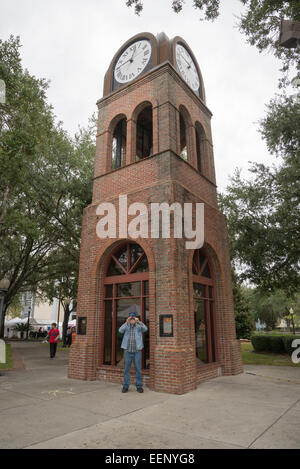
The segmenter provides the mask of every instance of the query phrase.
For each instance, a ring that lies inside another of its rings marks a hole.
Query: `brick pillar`
[[[136,123],[133,119],[129,119],[128,121],[127,119],[127,131],[126,152],[126,160],[125,164],[128,165],[134,162],[136,158]]]

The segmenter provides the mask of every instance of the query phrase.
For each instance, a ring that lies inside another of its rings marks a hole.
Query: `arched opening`
[[[142,322],[148,327],[148,331],[143,335],[144,347],[142,355],[142,367],[147,370],[150,366],[149,343],[149,269],[147,257],[143,249],[136,243],[128,242],[118,248],[110,257],[104,281],[104,329],[103,352],[103,365],[109,365],[123,367],[124,363],[123,351],[121,348],[122,336],[118,331],[120,327],[126,320],[130,312],[135,312]]]
[[[186,121],[181,111],[180,114],[180,155],[186,162],[188,158],[187,147],[187,136]]]
[[[137,119],[136,130],[136,159],[137,161],[146,157],[150,156],[153,152],[153,127],[152,106],[148,104],[139,114]]]
[[[112,164],[112,170],[119,168],[125,165],[126,151],[127,126],[126,117],[119,120],[114,129],[112,141],[112,156],[111,160]]]
[[[195,127],[196,139],[196,146],[197,164],[197,168],[199,172],[202,172],[203,168],[204,148],[205,137],[205,133],[203,128],[201,124],[197,122]]]
[[[195,339],[195,349],[197,365],[214,362],[216,361],[216,330],[215,307],[215,301],[213,277],[209,263],[204,251],[200,249],[194,252],[193,261],[193,289],[194,311]]]

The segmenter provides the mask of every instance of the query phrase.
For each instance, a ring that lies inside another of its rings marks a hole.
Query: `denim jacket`
[[[135,324],[134,327],[135,332],[136,346],[138,351],[143,349],[144,345],[143,346],[143,341],[142,334],[148,330],[147,326],[145,325],[140,321],[140,322]],[[125,322],[119,329],[120,333],[124,334],[124,335],[121,346],[122,349],[127,349],[127,345],[130,332],[130,328],[131,326]]]

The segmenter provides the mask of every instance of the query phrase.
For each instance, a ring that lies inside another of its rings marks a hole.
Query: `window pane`
[[[195,283],[193,284],[194,288],[194,296],[196,297],[200,297],[204,298],[206,296],[205,293],[205,285],[202,285],[198,283]]]
[[[113,285],[111,284],[109,285],[105,285],[105,298],[112,298],[113,296]]]
[[[196,357],[197,363],[207,363],[207,344],[206,335],[205,312],[205,300],[200,300],[194,299],[194,311],[195,333]]]
[[[110,265],[108,269],[107,276],[124,275],[124,271],[119,267],[113,259],[112,258]]]
[[[144,295],[148,296],[149,294],[149,281],[145,281],[144,284]]]
[[[201,275],[202,276],[207,278],[211,278],[210,270],[207,262],[205,269],[204,267],[204,270]]]
[[[130,246],[131,250],[131,267],[134,265],[138,258],[142,255],[144,251],[143,250],[139,245],[135,244],[131,244]]]
[[[122,299],[117,301],[117,320],[116,333],[117,337],[116,344],[116,364],[123,367],[124,365],[123,349],[121,349],[121,345],[123,337],[124,336],[120,333],[118,331],[120,327],[127,319],[130,312],[135,312],[140,317],[140,298],[134,299],[127,298],[129,299]]]
[[[116,258],[119,262],[124,268],[127,272],[127,246],[124,247],[120,249],[115,256]]]
[[[104,337],[104,364],[111,365],[111,361],[112,341],[112,302],[110,299],[109,301],[105,301],[105,316]]]
[[[210,285],[209,288],[209,298],[213,298],[213,289]]]
[[[139,263],[136,269],[135,268],[135,272],[147,272],[149,270],[148,265],[147,257],[145,255],[144,257]]]
[[[135,296],[140,296],[141,294],[141,286],[140,282],[135,282],[133,283],[128,283],[118,284],[117,287],[117,296],[119,297],[126,296],[124,297]]]

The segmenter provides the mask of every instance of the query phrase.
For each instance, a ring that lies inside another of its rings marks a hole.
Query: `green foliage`
[[[300,339],[300,337],[299,335],[295,335],[292,334],[288,335],[284,335],[282,339],[284,344],[285,352],[286,353],[290,355],[295,351],[295,348],[292,347],[292,344],[295,339]]]
[[[291,355],[281,354],[274,354],[270,352],[264,352],[266,353],[259,352],[255,352],[251,343],[241,343],[242,355],[242,359],[244,364],[266,365],[271,366],[285,366],[300,367],[300,364],[294,364],[291,359]]]
[[[14,327],[15,330],[19,332],[24,332],[33,330],[33,328],[31,324],[27,322],[25,323],[17,323]]]
[[[287,310],[294,304],[294,300],[293,300],[286,295],[284,291],[280,290],[277,290],[272,293],[265,293],[258,289],[248,289],[246,293],[249,303],[249,307],[253,317],[261,322],[266,324],[267,330],[272,330],[276,327],[279,320],[285,316]]]
[[[276,289],[283,289],[290,295],[294,294],[300,287],[300,197],[299,189],[300,179],[299,153],[300,143],[300,106],[287,98],[283,102],[271,103],[267,118],[261,123],[263,135],[271,151],[275,152],[282,157],[282,162],[276,167],[268,167],[262,164],[252,164],[250,171],[253,176],[251,180],[244,180],[241,176],[241,172],[237,170],[230,183],[225,194],[219,196],[220,207],[227,217],[228,225],[230,234],[232,259],[236,266],[242,268],[241,280],[247,279],[265,291],[272,291]]]
[[[298,338],[300,339],[300,336],[291,335],[287,335],[281,334],[282,335],[260,334],[253,334],[251,337],[251,342],[256,352],[265,352],[280,353],[278,354],[285,353],[291,355],[294,350],[291,346],[292,341]]]
[[[237,334],[237,339],[250,339],[251,334],[254,328],[254,322],[252,317],[250,313],[245,311],[241,311],[237,312],[235,311],[236,335]]]
[[[63,278],[67,279],[68,284],[73,283],[71,299],[76,297],[82,213],[83,209],[91,200],[93,167],[95,148],[94,138],[95,132],[95,118],[92,119],[87,129],[80,129],[73,139],[63,130],[61,124],[56,124],[52,109],[48,104],[46,98],[47,82],[36,78],[22,68],[19,50],[21,46],[18,38],[10,37],[9,41],[0,41],[0,78],[6,82],[7,97],[6,102],[0,105],[0,278],[7,276],[12,283],[5,298],[4,313],[20,292],[49,289],[49,283],[57,284]],[[4,326],[0,324],[0,336]]]
[[[249,309],[249,302],[247,297],[245,293],[246,289],[239,283],[237,274],[232,270],[232,282],[233,288],[234,308],[236,329],[237,339],[249,339],[252,332],[254,328],[254,321]]]

